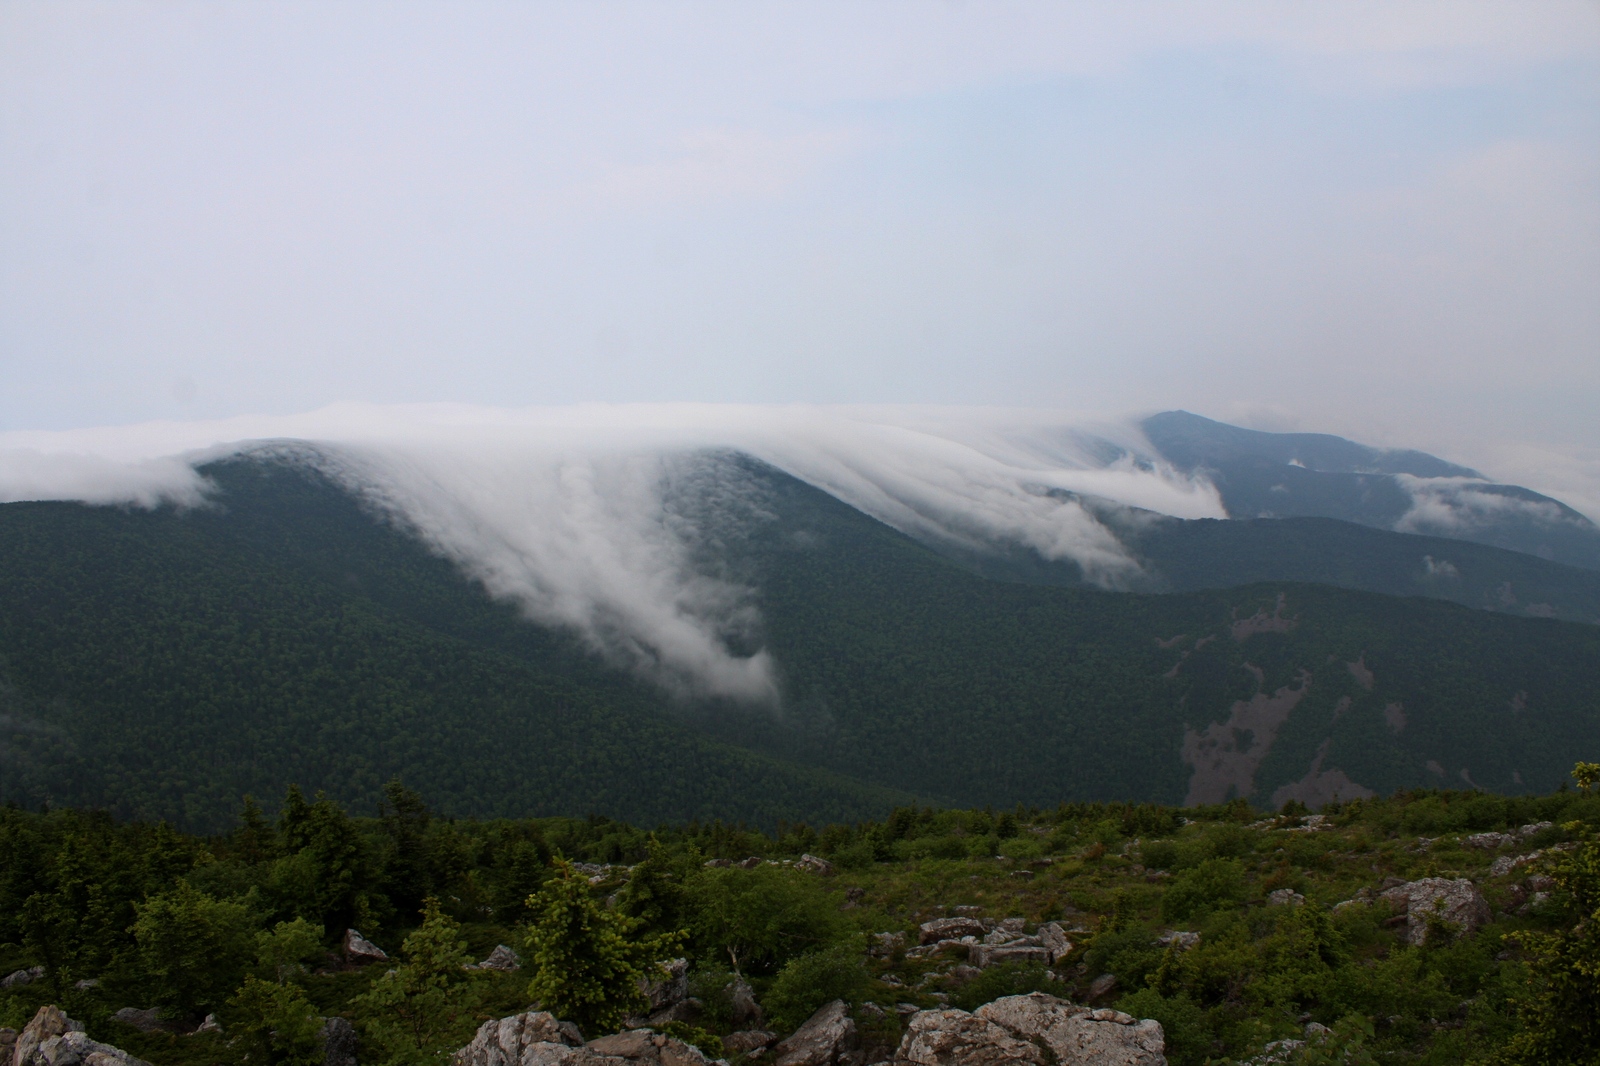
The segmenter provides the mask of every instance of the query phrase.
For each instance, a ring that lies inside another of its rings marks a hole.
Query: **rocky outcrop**
[[[325,1018],[322,1036],[324,1053],[323,1066],[357,1066],[358,1035],[350,1020],[340,1017]]]
[[[824,876],[832,876],[835,872],[835,867],[831,862],[810,854],[803,854],[794,864],[794,868],[811,872]]]
[[[949,940],[958,940],[965,936],[982,937],[989,931],[980,919],[964,916],[938,919],[923,923],[919,927],[918,945],[930,945]]]
[[[81,1026],[54,1006],[48,1005],[41,1008],[16,1038],[11,1060],[12,1066],[150,1066],[144,1062],[113,1046],[97,1042],[88,1037]]]
[[[858,1037],[856,1025],[849,1015],[843,1001],[836,1000],[819,1009],[794,1033],[774,1048],[774,1066],[859,1066]]]
[[[342,943],[342,954],[347,961],[358,964],[364,964],[389,960],[388,956],[381,948],[362,937],[358,931],[352,928],[347,930]]]
[[[28,968],[16,970],[0,980],[0,988],[8,989],[26,985],[43,978],[45,970],[41,965]]]
[[[503,972],[513,972],[521,969],[521,960],[517,953],[510,947],[502,944],[496,946],[486,959],[478,963],[470,965],[467,969],[486,970],[491,970]]]
[[[1454,927],[1460,932],[1467,933],[1475,931],[1491,919],[1489,905],[1475,884],[1467,879],[1425,878],[1392,887],[1380,893],[1379,898],[1404,911],[1407,919],[1406,938],[1409,943],[1418,946],[1427,940],[1430,919]]]
[[[628,1019],[627,1024],[634,1027],[651,1026],[659,1027],[674,1021],[689,1021],[696,1012],[698,1001],[691,1001],[688,996],[688,964],[685,958],[661,961],[659,974],[653,979],[641,980],[639,988],[649,1001],[645,1013]]]
[[[1266,899],[1268,906],[1298,906],[1305,904],[1305,897],[1291,888],[1280,888],[1269,893]]]
[[[764,1022],[764,1012],[755,998],[752,987],[741,977],[737,977],[725,988],[729,995],[731,1017],[734,1024],[751,1029],[760,1029]]]
[[[752,1051],[769,1046],[776,1040],[776,1034],[766,1030],[744,1030],[732,1033],[722,1039],[723,1047],[731,1055],[747,1054]]]
[[[1033,938],[998,945],[979,944],[971,947],[968,953],[968,964],[982,969],[1005,963],[1031,963],[1048,964],[1051,960],[1050,952]]]
[[[1089,1009],[1041,993],[1001,998],[970,1013],[957,1010],[922,1011],[912,1016],[895,1061],[923,1066],[999,1066],[1003,1063],[1060,1064],[1064,1066],[1166,1066],[1164,1034],[1158,1022],[1141,1021],[1118,1011]]]
[[[541,1010],[483,1023],[469,1044],[454,1054],[451,1066],[709,1066],[708,1060],[696,1047],[647,1029],[632,1029],[585,1043],[576,1027]]]
[[[1065,958],[1074,950],[1074,944],[1067,936],[1065,931],[1059,923],[1049,922],[1039,926],[1037,935],[1040,942],[1047,952],[1047,964],[1052,965]]]

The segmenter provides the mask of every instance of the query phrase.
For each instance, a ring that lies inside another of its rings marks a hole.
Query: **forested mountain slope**
[[[385,779],[399,774],[450,814],[599,812],[640,821],[697,818],[850,820],[912,795],[964,806],[1114,797],[1207,803],[1237,795],[1277,803],[1451,782],[1510,792],[1552,788],[1600,724],[1600,628],[1310,585],[1275,584],[1167,595],[1134,595],[991,580],[961,567],[811,487],[738,457],[711,457],[721,487],[737,472],[738,492],[698,493],[691,480],[673,504],[697,535],[704,568],[753,588],[761,624],[753,639],[777,659],[784,699],[778,708],[678,701],[591,655],[573,638],[529,624],[320,476],[290,462],[242,458],[207,470],[219,487],[216,506],[179,513],[23,503],[0,507],[0,649],[6,673],[3,787],[6,794],[214,825],[245,790],[275,796],[290,781],[369,807]]]

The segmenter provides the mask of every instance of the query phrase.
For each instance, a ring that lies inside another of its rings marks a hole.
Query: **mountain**
[[[1162,457],[1181,470],[1202,474],[1216,486],[1231,518],[1321,517],[1338,519],[1382,529],[1435,535],[1501,547],[1576,566],[1600,570],[1600,527],[1572,508],[1524,487],[1491,483],[1475,471],[1418,451],[1377,449],[1325,434],[1261,432],[1235,427],[1183,411],[1169,411],[1144,419],[1140,427]]]
[[[41,502],[0,505],[0,657],[5,673],[0,796],[95,806],[202,827],[222,824],[245,791],[272,798],[292,781],[370,810],[384,781],[398,774],[448,814],[600,813],[646,823],[694,818],[847,821],[909,801],[976,806],[1105,798],[1205,803],[1237,795],[1275,804],[1455,782],[1506,792],[1554,788],[1600,726],[1600,626],[1471,610],[1458,604],[1277,580],[1231,588],[1148,595],[994,579],[941,555],[804,482],[736,453],[704,453],[669,502],[704,571],[750,590],[751,619],[726,639],[739,654],[764,649],[775,661],[781,701],[768,706],[668,693],[566,631],[530,624],[366,501],[294,457],[243,456],[204,468],[217,490],[210,507],[142,510]],[[1204,536],[1178,532],[1166,558],[1203,557]]]

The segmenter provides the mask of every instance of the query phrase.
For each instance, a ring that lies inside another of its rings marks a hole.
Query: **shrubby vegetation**
[[[1315,1022],[1328,1028],[1301,1050],[1302,1062],[1593,1064],[1600,1041],[1600,796],[1593,794],[1600,768],[1580,763],[1579,788],[1531,798],[1429,790],[1331,806],[1321,827],[1300,826],[1302,809],[1266,815],[1241,802],[1184,811],[1147,805],[1064,804],[1052,810],[958,811],[903,807],[884,820],[819,828],[789,823],[770,835],[717,822],[644,830],[601,818],[464,821],[432,818],[413,793],[392,782],[381,817],[356,819],[326,799],[290,792],[273,820],[247,802],[231,831],[203,838],[89,811],[0,809],[0,972],[42,965],[44,977],[0,992],[0,1024],[19,1026],[44,1002],[57,1002],[102,1038],[156,1063],[318,1062],[321,1017],[344,1014],[361,1032],[363,1063],[418,1064],[465,1043],[481,1020],[513,1013],[538,1000],[597,1036],[643,1006],[638,986],[660,959],[685,954],[702,1016],[673,1030],[709,1049],[734,1027],[730,987],[748,982],[776,1028],[791,1029],[829,999],[847,999],[892,1043],[896,1004],[973,1006],[1032,989],[1102,1003],[1163,1022],[1175,1066],[1243,1059]],[[918,923],[961,912],[1061,923],[1076,946],[1058,963],[965,968],[959,951],[908,957]],[[1413,947],[1382,902],[1339,905],[1394,878],[1473,877],[1492,903],[1493,921],[1469,936],[1441,927]],[[122,1006],[158,1007],[175,1030],[215,1013],[223,1033],[139,1032],[110,1018]],[[357,967],[334,951],[349,923],[388,951],[394,961]],[[1503,853],[1466,845],[1465,835],[1551,822]],[[522,954],[520,973],[464,968],[503,942]],[[1488,871],[1494,856],[1541,849],[1543,857],[1499,877]],[[831,877],[784,863],[806,852],[828,856],[839,868]],[[870,933],[910,932],[899,949],[867,951]],[[1158,939],[1172,929],[1200,934],[1191,947]],[[1269,906],[1268,895],[1286,888],[1304,900]]]

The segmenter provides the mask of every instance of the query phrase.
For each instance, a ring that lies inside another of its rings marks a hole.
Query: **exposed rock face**
[[[341,1017],[332,1017],[325,1020],[323,1030],[324,1066],[357,1066],[358,1034],[350,1021]]]
[[[957,1010],[922,1011],[912,1017],[895,1060],[929,1066],[999,1066],[1003,1063],[1028,1063],[1040,1066],[1052,1062],[1067,1066],[1165,1066],[1164,1034],[1158,1022],[1138,1020],[1115,1010],[1091,1010],[1041,993],[999,999],[971,1014]]]
[[[764,1012],[755,998],[751,986],[741,978],[736,978],[727,988],[730,998],[732,1021],[737,1025],[752,1029],[760,1029],[764,1021]]]
[[[684,1042],[644,1029],[634,1029],[591,1041],[572,1062],[574,1066],[681,1066],[708,1066],[708,1061],[700,1050]]]
[[[774,1066],[856,1066],[858,1039],[856,1025],[849,1016],[843,1001],[836,1000],[821,1008],[793,1034],[776,1046]]]
[[[869,954],[874,957],[887,958],[892,957],[896,951],[905,948],[905,935],[901,932],[886,932],[874,934],[869,941]]]
[[[470,967],[474,969],[507,972],[513,972],[521,969],[521,963],[520,958],[516,952],[507,945],[497,945],[486,959]]]
[[[1052,965],[1069,955],[1075,947],[1058,922],[1043,923],[1039,928],[1037,935],[1040,942],[1047,952],[1047,964]]]
[[[44,969],[41,965],[17,970],[0,980],[0,986],[7,989],[27,985],[44,977]]]
[[[958,940],[964,936],[983,937],[988,931],[982,921],[971,917],[955,917],[934,920],[919,925],[919,945],[931,945],[947,940]]]
[[[968,963],[981,969],[1000,964],[1019,962],[1048,964],[1051,960],[1050,951],[1038,942],[1028,943],[1032,938],[999,945],[978,944],[969,949]]]
[[[1267,903],[1271,906],[1296,906],[1304,904],[1306,898],[1301,894],[1289,888],[1280,888],[1268,894]]]
[[[825,876],[831,876],[835,871],[833,864],[826,860],[810,854],[802,854],[801,858],[794,864],[796,869],[805,870]]]
[[[342,944],[342,953],[348,961],[361,964],[382,961],[388,961],[389,957],[383,950],[364,938],[355,929],[347,929]]]
[[[1380,898],[1397,907],[1403,907],[1407,918],[1406,940],[1413,945],[1421,945],[1427,939],[1429,918],[1433,917],[1464,932],[1473,932],[1491,919],[1489,905],[1473,882],[1465,879],[1425,878],[1390,888],[1380,894]]]
[[[732,1033],[723,1038],[723,1047],[731,1054],[746,1054],[751,1051],[769,1046],[776,1038],[776,1034],[765,1030],[745,1030]]]
[[[456,1053],[452,1060],[454,1066],[531,1066],[536,1062],[561,1062],[562,1058],[553,1054],[558,1049],[570,1049],[576,1042],[563,1032],[557,1019],[549,1013],[540,1011],[524,1013],[483,1023],[470,1043]]]
[[[54,1006],[48,1005],[41,1008],[23,1031],[17,1035],[11,1059],[12,1066],[150,1066],[144,1062],[113,1046],[100,1043],[89,1038],[79,1025]]]
[[[0,1028],[0,1063],[8,1066],[11,1062],[17,1040],[18,1034],[14,1028]]]

